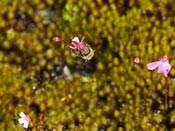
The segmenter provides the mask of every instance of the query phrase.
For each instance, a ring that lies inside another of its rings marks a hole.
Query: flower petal
[[[164,72],[165,68],[162,63],[161,65],[159,65],[157,72],[158,73],[160,74]]]
[[[85,38],[84,36],[81,41],[82,44]]]
[[[76,41],[72,41],[72,45],[76,46],[75,47],[79,46],[80,43],[81,45],[81,43]]]
[[[24,122],[25,120],[23,118],[19,118],[18,120],[19,124],[25,123]]]
[[[168,77],[168,74],[171,69],[171,65],[167,62],[166,64],[163,72],[165,77]]]
[[[77,42],[79,43],[80,42],[78,37],[75,37],[71,40]]]
[[[168,77],[168,72],[170,71],[164,71],[163,73],[165,77]]]
[[[70,49],[78,49],[74,46],[69,46]]]
[[[23,127],[27,129],[29,124],[30,123],[26,121],[23,126]]]
[[[154,61],[156,62],[152,62],[147,64],[147,68],[150,70],[153,70],[158,67],[161,63],[161,61]]]
[[[75,49],[82,50],[84,49],[84,47],[83,43],[75,41],[72,41],[72,45],[73,44]]]
[[[22,112],[20,112],[19,116],[23,118],[27,116]]]

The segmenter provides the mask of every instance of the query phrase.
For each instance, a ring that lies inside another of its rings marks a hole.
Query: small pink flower
[[[168,56],[166,55],[164,55],[160,61],[158,61],[152,62],[147,64],[147,68],[150,70],[153,70],[158,67],[157,73],[158,72],[160,74],[164,74],[165,77],[168,77],[168,74],[171,69],[171,65],[169,63]]]
[[[78,37],[74,37],[72,40],[72,45],[74,46],[69,46],[70,49],[77,50],[84,50],[85,46],[84,48],[84,42],[83,44],[84,36],[80,42]]]
[[[22,117],[18,119],[19,123],[20,124],[24,124],[23,127],[27,129],[30,121],[31,121],[31,119],[28,115],[27,117],[23,112],[20,112],[19,116]]]
[[[139,57],[135,57],[134,60],[134,62],[138,64],[139,62],[140,64],[140,58]]]
[[[56,36],[55,37],[54,36],[52,40],[55,42],[60,42],[61,41],[60,37]]]

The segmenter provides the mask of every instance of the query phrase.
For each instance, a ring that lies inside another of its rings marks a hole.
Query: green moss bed
[[[175,0],[69,0],[4,0],[0,5],[0,130],[3,131],[175,131]],[[95,51],[95,55],[90,61],[86,61],[80,58],[73,53],[64,42],[55,43],[52,39],[54,36],[58,36],[71,46],[71,41],[74,37],[85,38],[84,42],[89,44]],[[157,74],[157,70],[149,71],[146,66],[149,62],[160,60],[164,54],[168,55],[172,68],[166,81],[165,77],[161,74]],[[28,129],[24,129],[23,125],[18,123],[19,113],[22,112],[31,117]],[[168,98],[168,109],[165,108],[165,94],[166,82],[168,82],[169,91]],[[69,68],[71,74],[68,79],[62,70],[64,66]],[[140,63],[134,63],[134,57],[140,57]]]

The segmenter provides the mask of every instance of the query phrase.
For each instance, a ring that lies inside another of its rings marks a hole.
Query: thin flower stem
[[[165,87],[166,85],[165,92],[165,108],[167,111],[168,107],[168,101],[169,91],[168,78],[166,76],[165,81]]]
[[[61,39],[59,40],[62,41],[64,44],[64,51],[67,44],[67,42],[65,40]]]
[[[61,56],[60,60],[61,66],[61,70],[63,74],[64,77],[64,67],[65,63],[64,58],[64,52],[66,48],[67,42],[64,40],[60,38],[60,42],[61,40],[64,44],[64,48],[65,49],[61,50]]]
[[[61,71],[63,74],[63,78],[65,74],[64,73],[64,69],[65,61],[62,55],[61,54],[60,61]]]

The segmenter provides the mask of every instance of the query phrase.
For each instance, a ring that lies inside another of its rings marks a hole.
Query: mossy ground
[[[158,131],[175,131],[175,85],[174,81],[175,73],[175,54],[175,4],[174,0],[155,0],[154,2],[150,0],[120,0],[116,1],[112,0],[82,0],[78,1],[74,0],[43,0],[36,0],[32,1],[26,0],[17,0],[9,1],[7,0],[0,3],[0,86],[0,112],[0,131],[16,131],[23,130],[23,126],[18,123],[19,113],[23,111],[32,118],[28,130],[35,131],[138,131]],[[77,36],[81,38],[85,35],[85,41],[96,51],[94,57],[91,61],[85,62],[75,56],[72,51],[68,49],[64,50],[64,43],[54,43],[51,38],[56,35],[59,36],[69,43],[73,37]],[[168,83],[170,88],[169,97],[169,107],[167,111],[165,108],[165,78],[154,71],[150,71],[146,68],[146,64],[152,61],[159,60],[163,54],[168,54],[172,68],[168,78]],[[72,73],[72,79],[68,79],[64,78],[61,70],[63,63],[68,66]],[[138,65],[132,61],[136,57],[140,57],[141,61]]]

